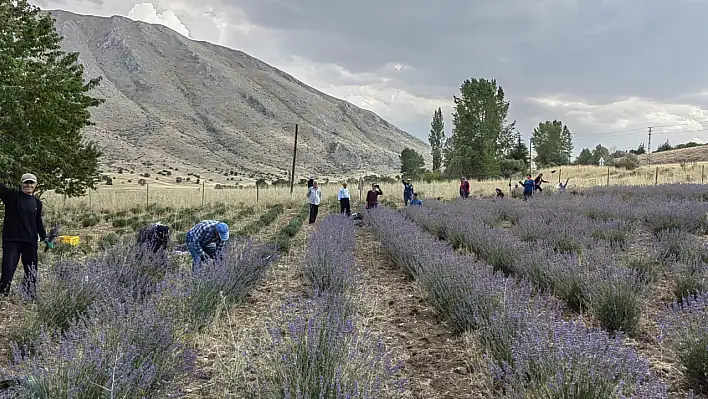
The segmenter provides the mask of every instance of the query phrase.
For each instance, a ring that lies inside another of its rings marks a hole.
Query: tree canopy
[[[0,1],[0,181],[10,184],[18,184],[21,174],[29,172],[38,176],[39,192],[53,189],[68,196],[81,196],[90,188],[95,188],[95,182],[98,175],[98,159],[101,154],[94,143],[84,139],[81,129],[92,124],[88,108],[99,106],[104,100],[91,97],[86,93],[99,85],[100,77],[84,82],[84,67],[78,63],[79,53],[64,53],[60,47],[62,38],[56,32],[53,18],[25,0]]]
[[[405,148],[400,154],[399,158],[401,162],[401,170],[402,177],[407,178],[416,178],[424,173],[424,166],[425,164],[423,156],[414,150],[409,148]]]
[[[571,164],[570,157],[573,149],[572,140],[572,135],[568,127],[558,120],[541,122],[533,131],[531,141],[537,154],[534,160],[541,167]]]
[[[446,172],[449,176],[467,176],[480,179],[498,176],[501,174],[501,162],[511,149],[513,142],[512,133],[515,123],[507,123],[507,116],[509,108],[509,102],[505,100],[505,96],[502,87],[497,85],[496,80],[478,79],[464,80],[460,88],[461,97],[454,96],[455,109],[453,113],[453,135],[446,141],[446,146],[444,150],[444,160]]]
[[[442,150],[445,140],[444,125],[444,121],[441,108],[438,108],[434,113],[431,124],[431,128],[429,136],[429,142],[431,146],[432,164],[432,170],[435,172],[439,172],[442,165]]]

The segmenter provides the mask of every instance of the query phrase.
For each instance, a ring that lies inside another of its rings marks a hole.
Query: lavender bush
[[[185,288],[177,306],[181,307],[184,321],[191,323],[198,327],[203,326],[212,320],[217,308],[222,302],[222,295],[225,299],[227,304],[232,305],[240,302],[260,281],[270,266],[278,257],[277,245],[257,243],[250,239],[235,239],[225,249],[221,256],[214,261],[205,263],[201,269],[177,277]]]
[[[695,298],[683,300],[683,303],[675,302],[668,307],[659,320],[662,331],[662,341],[675,351],[681,366],[686,383],[694,390],[700,393],[708,393],[708,344],[708,294],[702,294]]]
[[[355,307],[351,300],[341,295],[323,294],[310,301],[304,301],[284,307],[275,322],[268,326],[271,341],[268,348],[256,347],[247,358],[250,371],[259,376],[258,383],[250,389],[253,398],[291,398],[296,399],[319,398],[395,398],[400,396],[406,385],[396,376],[400,367],[377,338],[359,329],[354,315]]]
[[[4,395],[15,398],[38,399],[140,397],[165,397],[178,391],[179,383],[193,369],[195,357],[184,345],[181,338],[182,332],[177,326],[173,315],[164,314],[159,311],[155,300],[147,300],[140,304],[115,301],[100,308],[96,307],[85,317],[75,322],[61,334],[57,345],[55,333],[43,333],[38,343],[37,355],[24,356],[20,348],[14,347],[15,360],[7,369],[0,369],[0,376],[11,385]]]
[[[308,241],[308,249],[306,255],[304,269],[305,276],[312,285],[315,292],[324,292],[342,294],[351,289],[356,278],[354,266],[354,252],[356,244],[354,227],[353,223],[348,217],[340,215],[330,215],[325,218],[316,231],[311,234]]]

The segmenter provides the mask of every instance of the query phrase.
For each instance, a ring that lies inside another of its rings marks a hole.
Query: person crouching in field
[[[351,216],[350,201],[350,196],[349,191],[347,187],[347,182],[342,182],[342,186],[339,190],[338,195],[338,200],[340,204],[340,214],[346,214],[346,216]]]
[[[2,245],[3,249],[2,266],[0,277],[0,295],[7,296],[18,264],[21,258],[24,270],[23,290],[31,297],[35,296],[38,267],[38,238],[48,246],[54,246],[47,240],[47,236],[43,221],[43,202],[34,195],[37,184],[37,177],[32,174],[23,174],[20,180],[22,189],[18,190],[0,184],[0,199],[5,206],[5,210],[2,234]]]
[[[153,223],[139,230],[137,234],[137,241],[138,245],[145,245],[150,247],[153,253],[157,253],[159,251],[166,251],[170,237],[170,231],[169,227],[160,223]]]
[[[309,203],[309,224],[314,224],[318,215],[318,210],[321,200],[321,191],[318,186],[318,182],[313,180],[313,186],[308,189],[307,196]]]
[[[366,201],[366,209],[372,209],[377,208],[378,204],[378,196],[384,195],[378,184],[373,184],[372,189],[367,192]]]
[[[529,175],[528,173],[527,178],[524,182],[519,182],[524,188],[523,193],[524,201],[528,201],[528,197],[529,199],[533,194],[534,190],[536,186],[535,182],[532,178],[530,174]]]
[[[496,197],[498,198],[504,199],[504,194],[501,189],[497,188],[495,189]]]
[[[414,193],[413,195],[413,199],[411,200],[410,205],[415,206],[422,206],[422,202],[418,197],[418,193]]]
[[[192,271],[195,271],[201,268],[202,263],[205,258],[215,259],[218,254],[222,251],[225,244],[229,239],[229,226],[225,223],[213,220],[205,220],[198,223],[187,232],[186,237],[186,241],[187,247],[193,259]],[[213,245],[215,245],[214,251],[209,248]]]

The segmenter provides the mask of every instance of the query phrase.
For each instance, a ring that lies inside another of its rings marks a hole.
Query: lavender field
[[[514,199],[424,200],[423,207],[385,207],[363,212],[362,223],[334,213],[334,204],[323,209],[316,225],[302,227],[306,208],[279,209],[256,218],[268,221],[248,229],[252,236],[235,238],[216,262],[194,274],[185,259],[170,252],[154,254],[125,238],[86,253],[46,257],[36,300],[18,299],[19,315],[4,332],[12,357],[0,360],[0,398],[418,398],[701,398],[708,392],[708,287],[705,278],[707,270],[708,191],[701,186],[676,186],[594,188],[576,194],[536,194],[528,203]]]

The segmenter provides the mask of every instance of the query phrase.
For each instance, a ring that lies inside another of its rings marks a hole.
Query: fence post
[[[88,191],[89,207],[89,209],[92,209],[92,203],[91,192],[91,188],[89,188]]]
[[[704,171],[705,165],[702,165],[701,180],[701,184],[704,184]]]
[[[202,181],[202,201],[201,205],[203,209],[204,206],[205,200],[205,181]]]
[[[149,207],[149,183],[146,183],[146,208]]]
[[[258,207],[259,201],[259,186],[256,182],[256,203]]]
[[[562,177],[562,169],[559,169],[559,184],[561,183]]]
[[[610,167],[608,167],[607,178],[607,186],[609,186],[610,182]]]
[[[655,185],[658,185],[658,177],[659,167],[656,167],[655,178]]]

